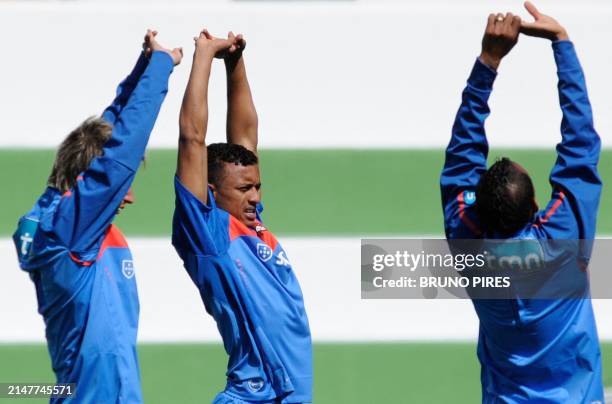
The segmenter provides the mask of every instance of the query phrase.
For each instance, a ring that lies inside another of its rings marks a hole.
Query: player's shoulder
[[[16,229],[13,235],[13,240],[16,248],[19,261],[23,269],[40,265],[42,261],[40,257],[49,255],[47,250],[51,249],[56,250],[52,244],[57,244],[55,238],[51,237],[50,233],[56,220],[57,206],[62,196],[59,191],[49,186],[39,198],[31,209],[24,215],[19,218]]]

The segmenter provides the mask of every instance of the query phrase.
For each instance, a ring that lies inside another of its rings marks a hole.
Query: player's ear
[[[215,185],[210,183],[209,182],[208,186],[212,191],[213,193],[213,195],[216,201],[217,198],[217,189]]]

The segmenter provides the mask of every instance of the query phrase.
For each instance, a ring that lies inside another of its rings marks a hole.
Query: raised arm
[[[550,181],[553,188],[551,202],[538,218],[537,225],[547,230],[552,238],[570,238],[593,239],[595,235],[596,219],[602,185],[597,168],[600,152],[600,139],[594,127],[591,106],[588,96],[584,74],[573,46],[565,29],[553,18],[540,13],[534,5],[528,2],[524,5],[536,21],[522,23],[522,32],[527,35],[544,38],[551,40],[557,68],[560,105],[563,113],[561,128],[562,140],[557,146],[557,161],[551,172]]]
[[[112,221],[121,202],[128,191],[141,161],[153,127],[168,89],[168,81],[174,65],[179,63],[182,56],[180,49],[168,50],[163,48],[151,38],[152,53],[151,58],[127,102],[114,122],[111,137],[103,147],[103,155],[93,159],[88,169],[79,176],[75,186],[63,195],[59,203],[52,231],[72,252],[88,254],[92,251]]]
[[[441,188],[445,222],[446,235],[450,238],[463,237],[468,238],[480,235],[480,231],[473,217],[468,211],[474,200],[474,193],[480,177],[486,170],[488,147],[484,124],[490,113],[488,102],[496,75],[496,71],[501,61],[517,43],[520,26],[520,18],[509,13],[489,16],[485,33],[482,43],[482,53],[473,68],[462,96],[462,102],[452,129],[452,136],[446,151],[445,163],[441,176]]]
[[[220,57],[228,51],[233,42],[228,39],[218,39],[211,36],[207,30],[203,30],[195,39],[195,48],[191,73],[182,103],[179,120],[179,139],[177,169],[177,176],[183,185],[202,202],[207,203],[207,192],[208,183],[206,137],[208,118],[208,87],[212,63],[215,56]]]
[[[153,40],[157,34],[157,31],[147,30],[143,43],[143,48],[134,67],[130,73],[118,86],[116,92],[116,97],[108,107],[103,112],[102,117],[111,124],[114,124],[128,101],[132,93],[147,65],[153,51],[151,47],[151,40]]]
[[[227,76],[227,96],[228,100],[227,121],[227,142],[241,145],[250,150],[257,153],[258,131],[258,118],[251,92],[247,76],[243,52],[246,46],[246,42],[242,35],[235,36],[231,31],[227,37],[235,43],[225,58],[225,64]]]

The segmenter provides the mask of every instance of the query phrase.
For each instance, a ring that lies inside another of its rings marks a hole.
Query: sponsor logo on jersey
[[[29,257],[31,250],[33,240],[38,227],[38,221],[34,219],[26,218],[19,223],[19,227],[13,236],[13,239],[18,253],[19,259],[25,260]]]
[[[476,196],[474,191],[465,191],[464,194],[464,201],[466,205],[473,205],[476,200]]]
[[[483,250],[487,264],[488,269],[493,270],[497,270],[527,272],[532,272],[542,270],[546,268],[545,256],[542,245],[536,240],[524,239],[526,240],[505,240],[501,241],[493,240],[486,241],[483,246]]]
[[[134,275],[135,274],[133,261],[131,260],[123,260],[122,263],[122,272],[124,276],[128,279],[131,279]]]
[[[267,245],[263,243],[258,243],[257,246],[257,254],[260,259],[264,262],[265,262],[269,261],[272,257],[273,253],[272,249]]]
[[[291,266],[290,262],[286,256],[284,251],[282,251],[277,255],[276,265],[280,265],[288,267],[292,267]]]

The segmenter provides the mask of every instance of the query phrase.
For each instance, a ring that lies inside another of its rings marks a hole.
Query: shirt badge
[[[273,252],[271,248],[267,245],[263,243],[258,243],[257,246],[257,254],[261,261],[266,262],[270,260],[273,254]]]
[[[125,277],[125,278],[130,279],[134,276],[135,271],[134,270],[134,265],[132,260],[123,260],[122,263],[122,272]]]

